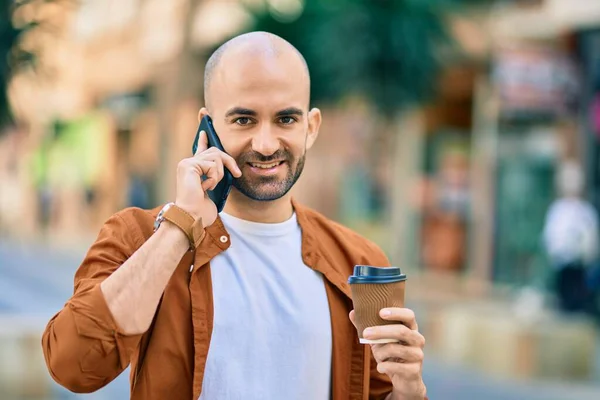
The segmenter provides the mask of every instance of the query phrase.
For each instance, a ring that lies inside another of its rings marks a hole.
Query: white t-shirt
[[[211,261],[214,310],[214,325],[206,365],[201,400],[270,399],[326,400],[330,398],[332,345],[330,313],[322,275],[306,266],[301,258],[301,231],[295,216],[283,223],[267,224],[247,222],[221,212],[221,217],[231,237],[231,247]]]
[[[576,261],[591,262],[597,257],[599,241],[598,234],[598,217],[596,211],[591,204],[583,200],[575,198],[562,198],[553,202],[547,213],[543,232],[544,244],[549,255],[556,264],[561,264]]]

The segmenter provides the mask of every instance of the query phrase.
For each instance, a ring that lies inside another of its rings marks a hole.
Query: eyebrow
[[[241,107],[235,107],[231,109],[225,114],[225,118],[235,115],[256,116],[257,112],[253,110]]]
[[[300,117],[304,115],[303,111],[301,109],[294,107],[290,107],[285,109],[284,109],[276,113],[276,117],[289,116],[298,116]]]
[[[246,108],[242,107],[235,107],[227,111],[225,115],[226,118],[236,115],[253,116],[257,116],[258,114],[257,112],[251,109]],[[305,114],[301,109],[294,107],[289,107],[279,111],[275,115],[276,117],[291,116],[296,116],[301,117]]]

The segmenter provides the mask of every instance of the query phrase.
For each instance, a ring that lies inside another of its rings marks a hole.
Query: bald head
[[[223,145],[229,155],[234,158],[243,175],[234,180],[234,189],[227,204],[238,202],[245,205],[247,201],[274,201],[286,196],[302,172],[307,152],[316,140],[321,122],[321,114],[318,108],[309,109],[310,97],[310,79],[306,62],[296,48],[278,36],[262,32],[254,32],[239,36],[223,44],[208,60],[205,70],[205,107],[201,108],[198,114],[199,121],[206,116],[210,116]]]
[[[239,68],[241,63],[253,63],[254,65],[273,66],[283,61],[286,67],[291,69],[290,73],[301,71],[297,79],[304,81],[309,94],[310,92],[310,77],[307,64],[301,53],[291,44],[279,36],[266,32],[250,32],[236,37],[223,44],[214,52],[206,63],[204,75],[204,94],[205,104],[210,108],[212,94],[213,82],[220,77],[223,78],[224,72],[237,67],[237,73],[242,72]]]

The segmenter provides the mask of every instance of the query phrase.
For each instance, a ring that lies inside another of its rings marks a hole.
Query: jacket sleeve
[[[375,359],[369,346],[365,346],[369,354],[370,358],[370,375],[369,396],[369,400],[384,400],[392,392],[393,386],[390,379],[387,375],[379,373],[377,370],[377,363]]]
[[[135,223],[128,225],[120,214],[115,214],[106,222],[75,275],[74,293],[64,306],[49,322],[43,334],[42,345],[45,360],[50,373],[54,380],[69,390],[79,393],[89,393],[100,389],[118,376],[128,365],[132,354],[135,350],[142,335],[124,335],[112,316],[100,288],[100,283],[126,261],[143,242],[142,233]]]

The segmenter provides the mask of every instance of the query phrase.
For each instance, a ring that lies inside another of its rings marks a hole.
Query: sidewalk
[[[594,385],[589,384],[558,382],[543,380],[530,381],[494,378],[475,370],[460,366],[453,367],[434,357],[428,357],[426,361],[424,377],[428,386],[428,393],[431,399],[458,400],[474,399],[497,400],[583,400],[600,399],[600,381]]]
[[[453,389],[483,394],[479,389],[485,387],[486,399],[600,399],[600,329],[588,318],[581,316],[564,316],[546,308],[539,310],[529,301],[516,302],[513,289],[493,287],[485,283],[471,282],[463,278],[421,275],[412,273],[411,287],[407,291],[408,306],[414,309],[418,316],[420,329],[427,339],[428,360],[432,363],[427,371],[443,371],[443,379],[437,381],[434,389],[443,388],[453,394]],[[461,397],[450,397],[444,393],[443,399]]]

